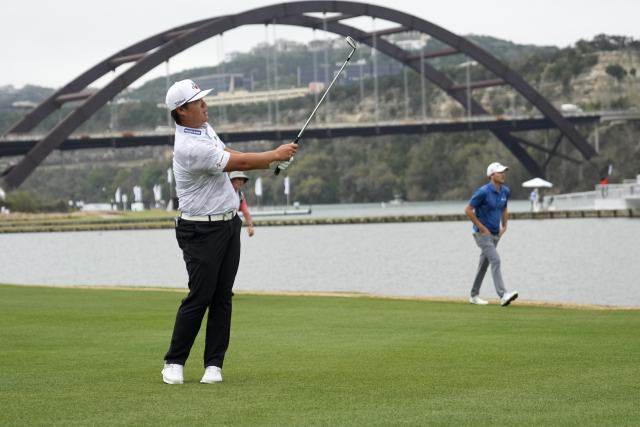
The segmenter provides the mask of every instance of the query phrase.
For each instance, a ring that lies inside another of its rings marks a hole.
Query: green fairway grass
[[[248,295],[235,295],[231,342],[220,384],[200,385],[204,336],[201,330],[185,369],[185,385],[165,385],[160,374],[168,347],[177,308],[186,293],[176,292],[48,288],[1,285],[0,294],[0,426],[129,426],[316,425],[336,426],[403,425],[636,425],[640,424],[640,311],[598,311],[492,305],[481,307],[457,303],[361,298]]]

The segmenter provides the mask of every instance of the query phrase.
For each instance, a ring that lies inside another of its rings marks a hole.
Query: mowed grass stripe
[[[243,294],[235,296],[231,346],[223,369],[224,383],[201,386],[203,336],[199,336],[185,371],[184,386],[163,385],[160,373],[178,305],[185,294],[166,292],[141,292],[10,286],[0,286],[0,356],[4,363],[0,375],[0,425],[154,425],[510,425],[630,425],[638,422],[640,347],[640,313],[636,311],[593,311],[514,306],[505,308],[494,305],[479,307],[456,303],[384,299],[253,295]]]

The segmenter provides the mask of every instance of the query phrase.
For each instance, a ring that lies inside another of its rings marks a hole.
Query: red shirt
[[[601,180],[599,184],[602,185],[608,185],[608,183],[609,181],[607,176],[606,179],[605,177],[602,181]]]

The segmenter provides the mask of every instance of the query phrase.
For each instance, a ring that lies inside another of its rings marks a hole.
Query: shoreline
[[[174,219],[164,218],[127,219],[107,221],[75,221],[71,223],[50,224],[40,223],[19,225],[18,222],[4,224],[0,223],[0,234],[6,233],[60,232],[83,231],[106,231],[129,230],[164,229],[174,228]],[[440,215],[408,215],[386,216],[373,216],[338,218],[279,219],[266,219],[252,221],[256,227],[284,226],[325,225],[356,224],[394,223],[435,222],[469,221],[465,214],[442,214]],[[621,210],[582,210],[509,213],[509,220],[571,219],[578,218],[640,218],[640,212],[629,209]]]
[[[386,295],[378,294],[342,292],[316,292],[294,291],[246,291],[238,290],[233,292],[237,295],[295,296],[334,297],[409,300],[436,302],[447,302],[464,303],[469,304],[469,299],[460,297],[432,297],[410,296]],[[512,304],[518,306],[551,308],[585,310],[640,310],[640,306],[616,306],[596,304],[554,302],[524,300],[518,299]],[[41,285],[0,283],[0,286],[15,286],[49,288],[93,290],[147,291],[173,292],[186,293],[189,289],[183,288],[113,286],[59,285]],[[491,305],[499,305],[499,299],[487,299]]]

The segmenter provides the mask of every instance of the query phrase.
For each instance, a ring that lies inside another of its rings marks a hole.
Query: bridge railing
[[[622,183],[618,184],[596,185],[596,199],[612,199],[635,198],[640,198],[640,184],[635,180],[626,180]]]
[[[596,196],[596,191],[588,191],[586,192],[582,192],[545,196],[545,198],[549,200],[547,202],[557,210],[569,210],[590,209],[594,208]]]

